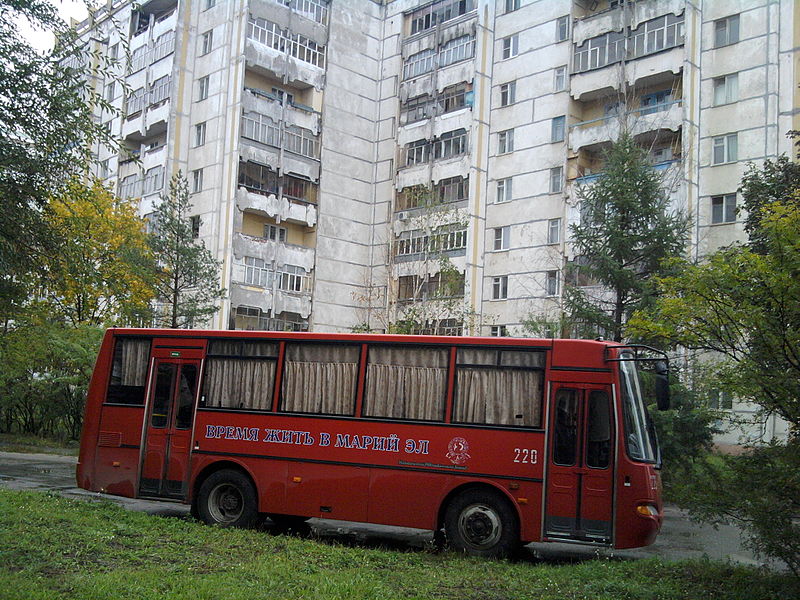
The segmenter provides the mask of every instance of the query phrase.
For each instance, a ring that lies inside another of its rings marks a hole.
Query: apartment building
[[[698,257],[743,237],[736,189],[747,164],[793,151],[785,132],[798,128],[798,54],[800,23],[794,0],[197,0],[111,1],[78,29],[99,54],[119,58],[128,89],[100,80],[97,90],[123,111],[106,125],[123,139],[123,153],[99,148],[97,172],[124,197],[137,198],[142,216],[151,213],[170,176],[180,169],[189,179],[195,235],[222,261],[222,282],[228,293],[211,325],[219,328],[347,331],[413,321],[419,331],[515,336],[529,316],[558,319],[565,274],[573,260],[569,225],[580,220],[578,189],[602,174],[603,152],[624,127],[633,133],[662,174],[673,203],[692,215],[691,253]]]

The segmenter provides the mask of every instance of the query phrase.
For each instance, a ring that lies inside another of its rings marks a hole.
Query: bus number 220
[[[530,464],[536,464],[538,456],[537,450],[524,448],[522,449],[516,448],[514,449],[515,457],[513,462],[517,463]]]

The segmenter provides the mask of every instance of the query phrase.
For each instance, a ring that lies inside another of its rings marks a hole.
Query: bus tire
[[[197,511],[200,519],[207,524],[225,527],[249,527],[255,524],[259,516],[256,490],[250,479],[240,471],[229,469],[225,469],[212,473],[202,484],[199,490],[197,502]]]
[[[449,503],[445,512],[444,524],[447,541],[451,549],[475,556],[494,558],[506,558],[512,556],[520,545],[518,518],[508,500],[496,492],[489,489],[476,488],[462,492]]]

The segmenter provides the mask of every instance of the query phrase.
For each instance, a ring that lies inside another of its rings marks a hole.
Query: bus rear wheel
[[[519,545],[519,528],[517,516],[508,501],[496,492],[486,489],[472,489],[461,493],[452,500],[446,509],[444,522],[447,541],[452,549],[474,556],[497,558],[511,557]]]
[[[256,491],[250,479],[240,471],[225,469],[211,474],[201,485],[197,497],[197,512],[201,520],[208,524],[226,527],[249,527],[256,523],[258,516]]]

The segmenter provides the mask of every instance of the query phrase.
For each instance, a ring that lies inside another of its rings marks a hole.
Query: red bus
[[[265,515],[280,523],[315,517],[443,531],[450,547],[475,555],[504,557],[524,542],[570,542],[625,549],[653,543],[662,521],[658,445],[642,392],[637,365],[648,358],[643,348],[601,341],[387,335],[136,329],[111,329],[105,334],[89,389],[76,479],[81,488],[115,495],[176,500],[191,504],[193,514],[209,524],[247,527]],[[665,361],[659,362],[659,408],[667,402]]]

